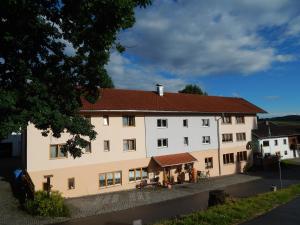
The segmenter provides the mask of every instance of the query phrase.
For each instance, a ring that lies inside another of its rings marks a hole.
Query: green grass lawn
[[[300,195],[300,185],[294,185],[287,188],[280,190],[276,192],[270,192],[247,198],[238,199],[236,200],[232,199],[228,199],[224,205],[215,206],[203,211],[196,212],[182,217],[182,218],[170,220],[166,220],[155,224],[156,225],[217,225],[225,225],[238,224],[251,219],[257,216],[265,213],[269,211],[278,206],[288,202],[294,198]]]

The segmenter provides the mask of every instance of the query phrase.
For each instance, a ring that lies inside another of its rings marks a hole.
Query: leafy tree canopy
[[[189,84],[187,85],[186,85],[184,89],[180,90],[179,93],[195,94],[204,95],[209,95],[206,92],[201,89],[198,85]]]
[[[108,62],[110,49],[115,48],[120,51],[125,50],[117,40],[117,35],[120,31],[132,27],[135,21],[134,12],[135,7],[145,7],[150,4],[150,0],[17,0],[1,0],[0,9],[0,138],[4,138],[11,133],[25,129],[29,123],[33,123],[46,136],[50,134],[58,138],[63,131],[70,133],[73,138],[68,141],[64,149],[70,152],[73,157],[81,157],[81,151],[96,135],[92,125],[78,113],[82,103],[79,98],[83,97],[92,102],[98,98],[98,87],[113,87],[113,84],[104,67]]]

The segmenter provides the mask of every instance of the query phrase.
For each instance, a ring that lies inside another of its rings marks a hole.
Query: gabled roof
[[[178,112],[201,113],[239,113],[248,114],[265,113],[264,110],[241,98],[222,97],[212,96],[202,96],[194,94],[170,93],[166,93],[162,96],[159,96],[156,92],[148,91],[113,89],[101,89],[100,97],[95,104],[91,104],[86,100],[82,98],[82,106],[81,111],[132,111],[155,112]]]
[[[268,126],[266,123],[267,122],[259,122],[258,125],[258,129],[252,131],[253,134],[257,137],[261,139],[279,137],[287,137],[296,135],[300,135],[300,127],[298,126],[291,126],[281,125],[277,125],[271,122],[270,121]],[[270,132],[269,130],[270,127]]]
[[[152,157],[155,162],[161,167],[165,167],[172,166],[180,165],[197,161],[198,160],[191,155],[192,154],[186,153],[181,153],[177,154],[174,154],[159,156]]]

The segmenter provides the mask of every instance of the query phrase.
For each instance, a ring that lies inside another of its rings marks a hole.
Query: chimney
[[[268,135],[271,136],[271,130],[269,121],[266,121],[266,125],[268,128]]]
[[[158,84],[156,85],[157,89],[157,94],[159,94],[159,96],[163,96],[164,94],[164,86],[160,84]]]

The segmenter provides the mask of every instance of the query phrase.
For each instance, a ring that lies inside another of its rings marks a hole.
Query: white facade
[[[174,115],[174,116],[166,115],[155,115],[151,116],[145,116],[146,143],[147,157],[180,153],[214,149],[217,149],[218,144],[217,135],[217,123],[214,116],[195,115],[195,116]],[[167,146],[158,146],[158,140],[165,141],[162,139],[167,139]],[[166,120],[168,124],[163,124],[163,126],[157,126],[158,120]],[[203,120],[209,121],[208,127]],[[204,136],[207,141],[204,141]]]
[[[278,137],[276,138],[267,138],[261,139],[257,142],[259,142],[259,146],[261,150],[263,156],[274,155],[278,154],[279,152],[282,159],[286,159],[298,157],[298,153],[291,150],[289,144],[288,137]]]

